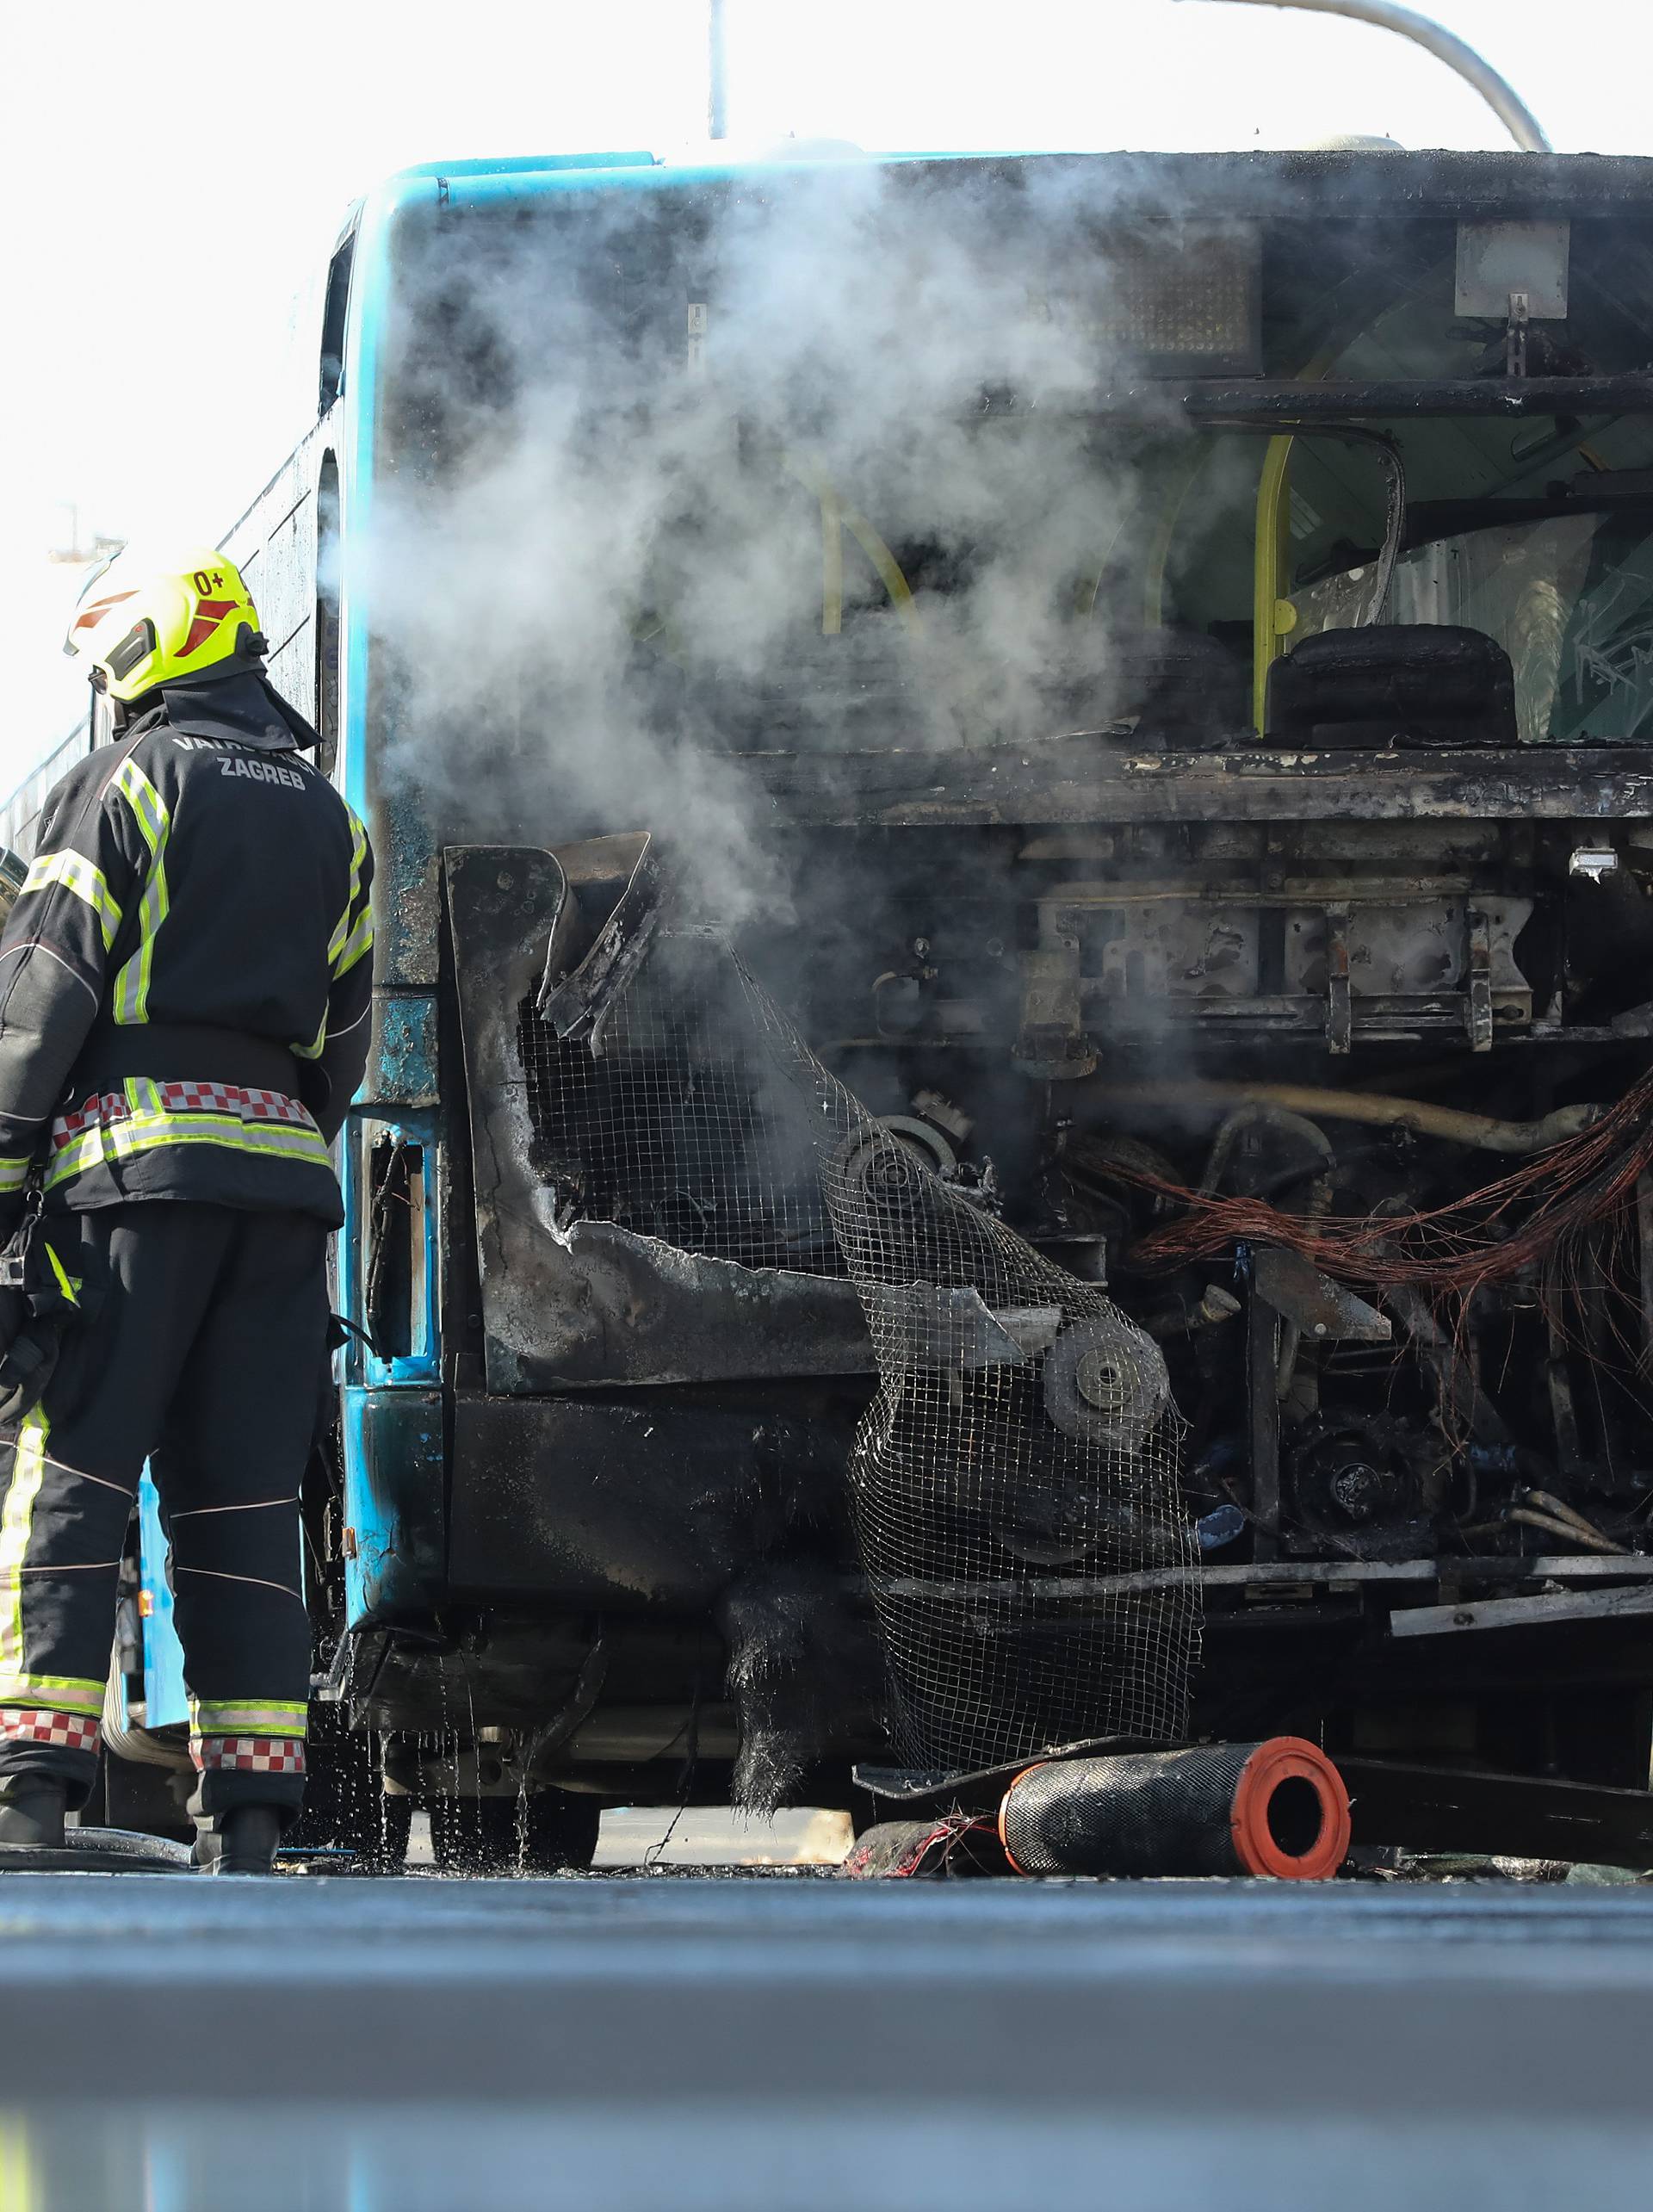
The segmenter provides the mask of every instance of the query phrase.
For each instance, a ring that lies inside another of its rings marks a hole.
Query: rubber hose
[[[1328,1757],[1305,1738],[1278,1737],[1258,1742],[1040,1763],[1016,1776],[1000,1804],[998,1832],[1013,1870],[1029,1875],[1189,1876],[1253,1874],[1296,1880],[1324,1880],[1334,1874],[1347,1854],[1350,1836],[1349,1799],[1341,1777]]]
[[[1607,1111],[1595,1103],[1563,1107],[1534,1122],[1508,1121],[1421,1101],[1384,1095],[1291,1084],[1259,1084],[1210,1080],[1087,1084],[1087,1096],[1110,1106],[1276,1106],[1303,1115],[1404,1129],[1488,1150],[1511,1155],[1529,1155],[1585,1131]]]
[[[1258,1124],[1286,1136],[1302,1138],[1321,1156],[1327,1174],[1336,1167],[1335,1152],[1326,1135],[1310,1121],[1273,1103],[1254,1101],[1242,1106],[1224,1118],[1213,1142],[1199,1187],[1202,1195],[1216,1194],[1229,1168],[1239,1137]],[[1308,1180],[1306,1171],[1295,1180]]]
[[[1604,1536],[1589,1533],[1572,1521],[1524,1507],[1511,1509],[1506,1516],[1508,1521],[1532,1527],[1550,1535],[1559,1537],[1593,1552],[1615,1556],[1630,1556],[1625,1548]]]

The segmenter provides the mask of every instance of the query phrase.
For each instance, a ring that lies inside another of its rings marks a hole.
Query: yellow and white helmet
[[[248,650],[260,627],[257,612],[236,566],[217,551],[202,548],[164,567],[142,562],[123,549],[90,571],[79,595],[65,641],[65,654],[89,660],[94,678],[115,700],[131,702],[161,685],[201,673]]]

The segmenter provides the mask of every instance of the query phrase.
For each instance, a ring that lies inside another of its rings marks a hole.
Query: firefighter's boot
[[[221,1815],[219,1823],[219,1848],[211,1862],[211,1872],[220,1874],[271,1874],[283,1824],[281,1812],[271,1806],[245,1805],[233,1807]]]
[[[0,1844],[58,1850],[64,1847],[67,1791],[65,1784],[46,1776],[19,1775],[0,1788]]]

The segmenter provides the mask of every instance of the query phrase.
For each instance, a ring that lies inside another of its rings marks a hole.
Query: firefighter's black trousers
[[[313,1431],[327,1326],[325,1225],[310,1217],[158,1199],[52,1218],[48,1236],[71,1276],[82,1279],[85,1317],[65,1327],[61,1354],[40,1404],[4,1441],[5,1498],[0,1514],[0,1781],[25,1769],[65,1778],[73,1803],[83,1801],[95,1775],[98,1721],[111,1655],[118,1567],[140,1472],[150,1460],[171,1546],[176,1620],[183,1647],[201,1812],[254,1801],[295,1810],[301,1800],[311,1635],[301,1593],[298,1493]]]

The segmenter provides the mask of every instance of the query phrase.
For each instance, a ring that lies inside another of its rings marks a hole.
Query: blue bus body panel
[[[648,150],[623,151],[498,158],[473,158],[450,162],[431,162],[410,164],[394,174],[393,181],[418,177],[447,178],[494,174],[505,175],[566,170],[586,171],[655,166],[657,158]]]
[[[175,1625],[173,1596],[168,1577],[168,1544],[161,1525],[158,1495],[147,1466],[139,1483],[140,1587],[145,1598],[143,1634],[145,1725],[152,1729],[189,1721],[183,1654]]]
[[[343,1392],[347,1509],[351,1533],[345,1565],[347,1618],[350,1624],[426,1609],[440,1599],[446,1564],[444,1416],[441,1391],[401,1385],[381,1390],[351,1384]]]
[[[378,469],[381,335],[396,277],[400,233],[408,220],[428,220],[439,208],[532,202],[568,194],[675,190],[715,183],[755,183],[856,165],[840,159],[676,164],[640,152],[422,164],[397,174],[364,199],[356,233],[341,384],[340,732],[343,790],[357,813],[368,814],[368,718],[370,615],[354,548],[371,529]],[[445,1450],[440,1379],[438,1203],[425,1205],[424,1311],[416,1317],[416,1353],[384,1362],[353,1345],[345,1358],[344,1434],[347,1620],[353,1626],[437,1596],[446,1575]],[[425,1146],[429,1188],[439,1189],[440,1114],[434,993],[396,982],[393,949],[375,1013],[375,1056],[341,1149],[346,1221],[337,1245],[341,1308],[356,1319],[362,1315],[363,1122]],[[389,801],[383,812],[395,850],[376,853],[385,949],[394,947],[396,886],[434,865],[426,830]],[[872,165],[963,156],[866,156]]]

